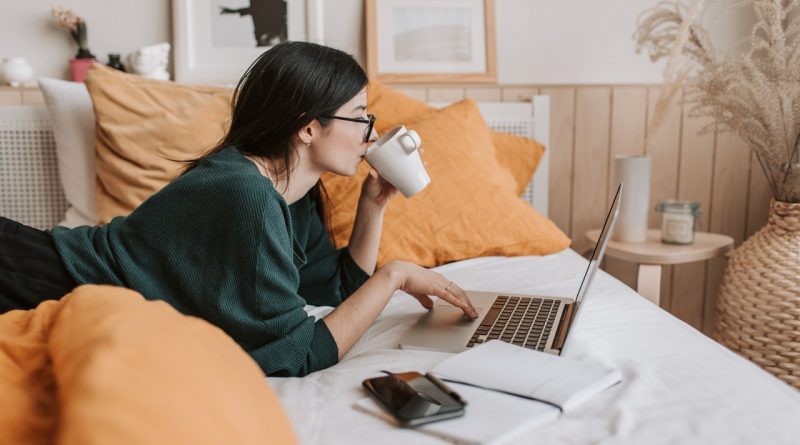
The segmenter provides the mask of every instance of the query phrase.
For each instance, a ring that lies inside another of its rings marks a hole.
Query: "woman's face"
[[[377,139],[377,132],[373,129],[368,142],[364,142],[364,136],[368,123],[332,119],[327,126],[321,128],[321,135],[313,138],[309,151],[310,161],[322,171],[329,171],[338,175],[351,176],[355,174],[358,166],[362,160],[370,143]],[[356,118],[367,119],[367,113],[366,109],[367,99],[366,89],[365,88],[335,112],[335,116],[349,118]]]

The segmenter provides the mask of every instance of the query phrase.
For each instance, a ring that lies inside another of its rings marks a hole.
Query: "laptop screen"
[[[569,343],[569,339],[568,335],[572,326],[576,321],[580,312],[584,295],[587,293],[597,269],[601,261],[609,238],[614,228],[618,214],[620,202],[620,196],[623,185],[620,183],[615,194],[613,201],[593,251],[587,268],[577,294],[574,304],[567,305],[564,310],[562,321],[559,325],[557,335],[553,343],[553,348],[563,351]]]
[[[623,184],[619,183],[617,190],[597,242],[594,248],[585,274],[582,281],[576,297],[576,302],[580,302],[589,288],[593,278],[602,260],[607,243],[614,228],[619,210],[621,195]]]

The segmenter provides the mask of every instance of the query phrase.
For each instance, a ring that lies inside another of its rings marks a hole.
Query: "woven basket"
[[[767,225],[747,240],[735,250],[727,265],[720,288],[718,300],[717,335],[723,344],[742,355],[796,388],[800,388],[800,203],[785,203],[772,200]]]

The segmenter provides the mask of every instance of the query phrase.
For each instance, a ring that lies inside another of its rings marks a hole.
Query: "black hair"
[[[191,170],[204,158],[232,146],[244,154],[273,160],[282,159],[284,168],[278,175],[285,175],[288,187],[291,172],[294,168],[290,165],[295,135],[305,126],[316,119],[325,127],[331,121],[324,116],[332,115],[361,91],[367,84],[367,75],[351,55],[336,49],[308,42],[283,42],[264,52],[249,67],[239,81],[233,93],[231,121],[228,132],[216,146],[199,158],[189,161],[183,173]],[[321,179],[309,192],[316,203],[326,229],[329,233],[329,216],[323,200],[323,194],[328,197]]]

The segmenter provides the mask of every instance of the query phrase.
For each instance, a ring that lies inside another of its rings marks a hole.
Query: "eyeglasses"
[[[365,131],[364,136],[363,142],[365,143],[369,142],[369,139],[373,129],[376,118],[373,114],[368,114],[366,118],[353,118],[330,115],[323,116],[324,118],[335,119],[346,121],[362,123],[368,124]]]

